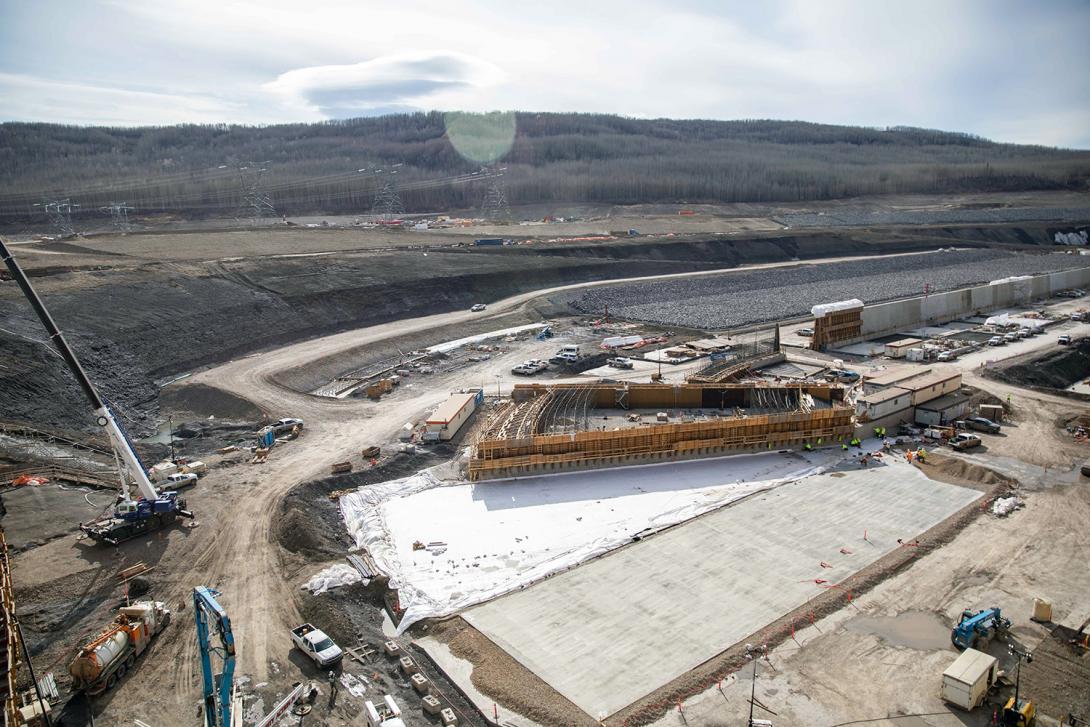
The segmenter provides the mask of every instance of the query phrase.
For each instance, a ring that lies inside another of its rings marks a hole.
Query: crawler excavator
[[[0,256],[45,328],[52,343],[69,368],[91,405],[96,423],[104,429],[113,449],[118,466],[120,481],[120,493],[112,514],[86,524],[81,523],[80,528],[96,541],[116,545],[121,542],[159,529],[174,522],[177,517],[193,517],[184,500],[174,491],[157,492],[130,440],[114,414],[95,388],[23,271],[1,238]],[[131,495],[131,488],[134,483],[140,494],[135,499]]]

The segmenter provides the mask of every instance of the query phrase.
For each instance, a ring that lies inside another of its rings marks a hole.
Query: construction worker
[[[844,451],[848,451],[849,448],[847,444],[846,443],[842,443],[842,450]]]
[[[921,447],[917,452],[917,458],[921,464],[926,463],[926,451]]]
[[[853,437],[850,443],[853,447],[861,448],[861,440],[857,437]]]
[[[802,448],[806,451],[812,451],[813,447],[809,442],[805,442]]]

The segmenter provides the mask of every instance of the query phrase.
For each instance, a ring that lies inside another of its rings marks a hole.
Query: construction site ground
[[[772,615],[785,614],[893,550],[981,496],[979,491],[930,481],[907,464],[894,460],[863,467],[851,455],[829,474],[811,476],[713,512],[536,585],[465,612],[462,617],[591,716],[603,720],[761,629]]]
[[[95,634],[125,593],[116,571],[142,561],[154,568],[148,575],[151,596],[167,602],[176,613],[173,623],[116,689],[94,702],[97,724],[192,724],[200,699],[200,674],[189,595],[196,584],[219,588],[234,625],[248,715],[259,715],[302,678],[324,679],[324,675],[291,650],[288,629],[308,617],[336,622],[340,610],[357,614],[345,627],[376,643],[383,637],[375,594],[304,595],[299,586],[323,566],[343,561],[343,534],[332,517],[312,514],[326,495],[313,491],[295,500],[297,515],[287,518],[280,502],[299,485],[328,479],[329,464],[347,460],[367,472],[359,450],[377,443],[387,448],[402,425],[429,412],[452,392],[467,385],[511,387],[510,365],[533,355],[521,350],[414,381],[382,400],[316,398],[279,383],[281,373],[370,345],[386,345],[431,331],[445,330],[455,339],[475,316],[460,310],[377,324],[245,356],[200,370],[170,386],[207,396],[223,390],[272,416],[297,416],[307,421],[301,437],[274,448],[266,464],[252,465],[243,451],[207,457],[211,469],[186,496],[196,515],[195,527],[177,527],[109,550],[77,539],[73,531],[14,555],[17,603],[36,617],[36,670],[62,674],[76,647]],[[962,609],[1001,605],[1015,622],[1014,635],[1032,647],[1048,630],[1027,620],[1036,595],[1052,600],[1056,622],[1076,625],[1089,614],[1090,586],[1072,573],[1071,564],[1090,561],[1090,485],[1076,471],[1089,452],[1057,424],[1086,411],[1081,402],[979,378],[977,358],[959,360],[966,381],[1010,402],[1012,413],[1000,436],[985,436],[984,452],[936,459],[922,469],[930,478],[972,488],[993,479],[984,466],[1011,475],[1027,506],[1004,519],[979,515],[903,567],[890,568],[849,604],[822,614],[772,651],[759,679],[757,695],[782,724],[835,725],[851,720],[921,713],[914,725],[985,724],[977,716],[950,712],[936,699],[939,674],[955,655],[949,648],[914,649],[846,624],[858,615],[897,618],[906,613],[931,612],[947,629]],[[555,703],[547,687],[482,635],[458,620],[414,630],[420,636],[448,630],[451,653],[476,665],[472,674],[458,674],[488,699],[537,705],[524,713],[541,724],[593,724],[595,716],[570,712],[572,704]],[[662,724],[724,724],[745,715],[748,692],[743,668],[734,682],[681,700],[684,711],[656,712]],[[407,686],[383,656],[363,665],[346,660],[345,669],[381,683],[356,697],[343,688],[332,710],[322,697],[308,723],[338,724],[357,716],[363,700],[390,689],[408,699]],[[285,521],[323,533],[315,547],[284,549],[282,531]],[[708,621],[668,623],[682,643],[714,643]],[[486,317],[495,319],[533,304],[539,291],[491,302]],[[423,464],[408,453],[390,458],[372,477],[388,479]],[[941,507],[925,519],[922,512],[906,513],[903,528],[909,538],[943,515]],[[1019,350],[1056,345],[1051,335],[1019,342]],[[774,624],[792,604],[767,607],[765,624]],[[650,664],[664,658],[651,647],[639,657]],[[828,479],[830,488],[872,475]],[[423,724],[417,702],[411,702],[411,724]],[[629,724],[649,722],[654,711],[643,710]],[[702,518],[674,530],[703,530]],[[436,673],[437,683],[453,695],[457,690]],[[698,674],[686,688],[692,692],[708,674]],[[646,379],[647,370],[616,374]],[[659,537],[638,545],[653,551]],[[673,599],[685,611],[685,593]],[[1089,329],[1070,325],[1073,335]],[[645,576],[642,566],[629,577]]]

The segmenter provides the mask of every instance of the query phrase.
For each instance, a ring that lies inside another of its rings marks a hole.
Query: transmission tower
[[[80,205],[76,203],[71,203],[69,199],[62,200],[48,200],[34,206],[42,208],[48,218],[50,223],[57,232],[60,237],[72,236],[76,234],[71,220],[72,211],[80,209]]]
[[[127,202],[111,202],[106,206],[99,208],[101,212],[110,212],[113,226],[122,232],[128,232],[132,230],[132,226],[129,221],[128,212],[133,211],[133,207],[129,206]]]
[[[404,213],[404,208],[398,190],[396,176],[397,170],[393,169],[388,174],[377,191],[372,207],[372,219],[373,223],[388,222],[400,218]]]
[[[271,196],[266,192],[262,183],[262,179],[267,169],[268,160],[261,162],[249,162],[239,167],[240,185],[240,203],[235,215],[236,221],[248,216],[257,225],[265,216],[276,216],[277,212],[271,201]]]
[[[508,204],[502,180],[502,173],[506,168],[488,170],[489,185],[482,204],[481,215],[484,220],[506,224],[511,222],[511,211]]]

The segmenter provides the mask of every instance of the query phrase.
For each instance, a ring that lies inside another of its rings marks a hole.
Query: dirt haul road
[[[273,381],[274,374],[342,351],[412,333],[445,328],[457,339],[459,323],[482,318],[482,314],[455,312],[395,322],[330,336],[233,361],[196,374],[179,385],[210,385],[249,399],[271,414],[296,416],[306,420],[306,431],[298,440],[275,448],[267,464],[214,468],[187,497],[201,524],[194,530],[177,528],[150,541],[126,543],[112,556],[99,552],[93,555],[67,538],[26,553],[20,564],[21,575],[36,572],[43,581],[63,565],[70,570],[73,559],[89,560],[100,567],[136,560],[158,552],[154,595],[181,610],[172,628],[159,639],[141,665],[112,693],[101,699],[99,721],[105,724],[131,723],[133,717],[160,724],[189,724],[199,699],[199,664],[189,603],[192,587],[205,584],[221,590],[234,627],[238,653],[238,673],[250,676],[253,683],[267,682],[281,694],[299,677],[296,667],[286,664],[291,647],[287,630],[300,620],[293,594],[306,573],[287,574],[274,532],[280,499],[297,484],[327,474],[329,464],[358,454],[363,446],[389,441],[398,428],[443,401],[449,392],[466,383],[491,379],[485,372],[498,361],[431,378],[427,387],[405,387],[394,397],[379,404],[367,401],[318,398],[286,389]],[[521,295],[491,305],[485,317],[499,316],[540,296],[600,283],[565,286]]]

